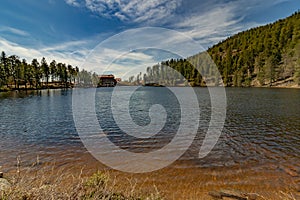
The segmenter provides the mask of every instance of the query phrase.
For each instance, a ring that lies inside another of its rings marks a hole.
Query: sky
[[[4,51],[9,55],[13,54],[26,59],[28,63],[34,58],[40,59],[45,56],[49,64],[54,58],[57,62],[62,62],[100,73],[113,73],[117,76],[125,77],[128,72],[138,68],[145,68],[168,58],[190,56],[206,49],[230,36],[253,27],[264,25],[289,16],[300,9],[300,0],[159,0],[26,0],[16,1],[2,0],[0,16],[0,51]],[[192,46],[186,45],[193,42]]]

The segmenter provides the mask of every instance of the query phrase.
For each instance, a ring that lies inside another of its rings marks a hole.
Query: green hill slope
[[[268,25],[248,30],[235,35],[216,45],[207,50],[208,52],[218,67],[223,79],[224,83],[229,86],[253,86],[276,85],[276,82],[284,82],[284,80],[292,82],[296,84],[300,84],[300,12],[298,12],[287,18]],[[197,59],[198,55],[189,58],[192,59]]]
[[[252,29],[239,33],[208,49],[208,53],[217,66],[222,77],[223,81],[226,86],[237,86],[242,87],[257,86],[280,86],[291,87],[300,85],[300,13],[299,11],[289,17],[278,21],[274,23]],[[194,67],[200,68],[200,73],[206,75],[206,82],[210,79],[219,79],[214,71],[212,71],[207,60],[206,51],[188,58],[176,60],[172,59],[161,63],[147,69],[147,73],[138,75],[136,79],[136,83],[141,83],[143,78],[145,84],[154,81],[166,85],[177,85],[188,84],[181,81],[179,77],[174,76],[170,76],[171,71],[165,66],[169,66],[182,74],[192,86],[205,86],[205,83],[201,76]]]

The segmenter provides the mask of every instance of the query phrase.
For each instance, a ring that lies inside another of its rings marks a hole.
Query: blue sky
[[[110,71],[120,76],[133,65],[143,62],[145,66],[173,56],[172,52],[155,53],[151,50],[135,50],[125,53],[106,45],[100,52],[106,52],[99,62],[97,67],[83,66],[84,60],[97,45],[108,38],[124,31],[136,28],[149,27],[159,27],[177,31],[196,41],[205,48],[209,47],[231,35],[250,28],[272,22],[290,15],[300,8],[300,0],[190,0],[39,0],[24,0],[18,1],[2,0],[0,16],[0,50],[10,54],[15,54],[30,61],[33,57],[40,59],[44,56],[49,62],[54,59],[60,62],[64,62],[97,71],[97,68],[101,68],[98,73],[103,71],[104,66],[109,63],[105,61],[106,57],[120,58],[111,66]],[[167,31],[165,38],[159,37],[157,43],[164,43],[178,40],[178,35],[167,35]],[[134,37],[130,37],[130,42],[127,37],[122,44],[136,42]],[[152,32],[142,32],[147,37],[154,37]],[[185,55],[193,55],[197,50],[189,51],[188,48]],[[180,48],[185,45],[183,40],[181,45],[176,45]],[[121,64],[128,67],[120,69]],[[198,53],[203,49],[199,47]]]

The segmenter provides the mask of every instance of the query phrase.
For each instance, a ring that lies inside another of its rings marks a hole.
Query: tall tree
[[[33,59],[31,63],[33,76],[35,84],[35,88],[38,89],[40,85],[40,80],[41,82],[42,75],[39,62],[38,63],[37,59]]]
[[[12,55],[8,57],[8,64],[9,70],[12,80],[14,84],[14,88],[19,88],[18,84],[19,80],[20,67],[20,63],[21,63],[18,57],[14,55]]]
[[[41,61],[41,71],[43,75],[46,79],[46,85],[48,88],[49,82],[50,70],[48,65],[46,59],[43,57]]]
[[[27,89],[27,83],[29,82],[30,76],[30,67],[28,65],[26,60],[24,58],[22,61],[21,67],[22,65],[23,76],[23,80],[25,89]]]
[[[50,63],[50,71],[51,79],[52,83],[56,78],[57,74],[57,65],[55,60],[51,60],[53,61]]]
[[[8,77],[10,76],[8,64],[8,60],[4,51],[2,51],[0,59],[1,67],[1,71],[0,76],[1,80],[1,84],[7,84],[8,87]]]

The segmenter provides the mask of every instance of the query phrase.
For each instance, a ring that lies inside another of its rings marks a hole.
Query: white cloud
[[[67,4],[74,6],[84,5],[86,8],[100,16],[109,17],[115,17],[123,21],[136,22],[145,22],[149,23],[153,22],[157,22],[157,20],[165,20],[165,18],[170,16],[181,4],[183,0],[87,0],[83,1],[77,0],[65,0]]]
[[[72,50],[77,49],[81,47],[81,48],[89,44],[91,42],[87,40],[78,40],[76,41],[70,41],[59,44],[56,44],[52,46],[43,48],[40,50],[47,51],[70,51],[68,50],[74,51]]]
[[[4,26],[0,27],[0,32],[6,32],[14,34],[21,36],[30,36],[28,35],[30,34],[25,31],[15,28],[7,26]]]
[[[16,54],[18,56],[23,57],[28,59],[29,58],[32,56],[36,57],[40,57],[41,53],[33,49],[30,49],[22,47],[15,43],[10,42],[2,38],[0,38],[0,49],[4,49],[7,54]]]
[[[101,74],[106,71],[113,71],[115,75],[123,78],[127,76],[141,72],[145,72],[146,68],[167,59],[190,56],[203,50],[199,44],[185,35],[173,30],[161,28],[146,27],[142,28],[132,29],[113,36],[102,42],[96,47],[93,50],[87,59],[87,63],[84,63],[84,67],[91,69]]]
[[[80,5],[80,1],[76,0],[65,0],[66,3],[72,6],[79,7]]]
[[[191,16],[185,18],[173,27],[179,30],[203,44],[211,43],[215,43],[220,41],[220,39],[223,39],[241,30],[246,28],[244,27],[237,26],[242,19],[242,17],[236,18],[234,10],[236,6],[228,6],[223,8],[217,7],[209,11],[204,13]],[[213,40],[216,39],[217,41]]]
[[[115,75],[124,79],[124,77],[127,78],[126,73],[133,70],[138,72],[143,71],[147,66],[151,66],[159,61],[153,56],[145,53],[141,51],[128,52],[121,50],[109,48],[103,47],[105,48],[96,49],[92,54],[92,55],[87,57],[87,61],[82,63],[83,67],[101,74],[108,71],[114,73]]]
[[[110,18],[115,17],[123,21],[137,24],[141,26],[149,25],[169,27],[182,32],[187,35],[197,40],[206,47],[216,43],[240,31],[256,26],[261,25],[251,21],[245,22],[243,20],[246,15],[250,10],[254,10],[258,8],[267,8],[289,0],[264,0],[266,1],[257,0],[247,1],[249,0],[230,1],[218,0],[212,1],[206,0],[202,1],[186,0],[188,1],[176,0],[65,0],[68,4],[77,6],[80,5],[85,7],[94,13],[100,16]],[[193,5],[192,8],[189,4]]]
[[[75,6],[83,6],[99,16],[110,18],[115,17],[123,21],[137,24],[140,26],[150,25],[162,27],[161,26],[172,28],[178,30],[199,41],[206,47],[216,43],[230,36],[239,32],[262,24],[256,23],[247,19],[247,22],[243,21],[248,14],[256,10],[266,10],[272,8],[270,7],[292,0],[267,0],[263,1],[259,0],[240,0],[236,1],[216,0],[202,0],[200,1],[194,0],[112,0],[64,0],[69,4]]]
[[[263,2],[258,0],[249,1],[243,0],[238,1],[231,1],[229,2],[209,5],[207,9],[202,11],[203,12],[192,13],[183,17],[175,17],[171,23],[171,27],[184,33],[198,41],[204,46],[207,47],[217,43],[241,31],[247,30],[247,29],[258,26],[263,25],[255,22],[255,21],[244,20],[247,14],[249,14],[249,10],[258,8],[259,7],[267,8],[287,0],[279,0],[275,1],[267,0]],[[176,24],[175,19],[177,22]]]
[[[63,48],[63,44],[57,48],[60,50],[56,50],[55,47],[45,48],[36,49],[24,47],[16,43],[12,42],[0,37],[0,49],[5,50],[6,55],[16,55],[20,57],[21,59],[25,58],[29,64],[33,58],[35,58],[39,60],[43,57],[45,57],[49,63],[53,60],[56,60],[57,62],[61,62],[69,64],[76,66],[78,66],[83,62],[85,54],[86,56],[89,51],[83,48],[79,48],[78,47],[76,51],[69,49],[71,50],[65,49]],[[69,43],[64,47],[69,47],[72,45]],[[80,56],[77,55],[80,54]]]
[[[146,67],[151,66],[152,66],[158,62],[159,62],[156,58],[150,55],[148,55],[142,52],[128,52],[126,53],[122,52],[118,52],[114,50],[110,49],[106,49],[103,51],[105,51],[115,59],[112,63],[107,63],[107,60],[104,59],[97,63],[99,67],[94,69],[97,73],[102,73],[107,71],[112,72],[117,76],[123,79],[128,79],[129,76],[138,74],[140,72],[145,72]],[[110,51],[113,54],[109,54]],[[100,68],[104,66],[106,67],[104,68]]]

